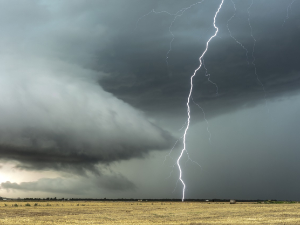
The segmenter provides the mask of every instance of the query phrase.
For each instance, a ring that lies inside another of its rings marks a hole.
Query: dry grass
[[[161,202],[29,202],[30,206],[25,206],[26,202],[3,202],[0,202],[0,224],[10,225],[13,224],[73,224],[195,224],[291,224],[300,224],[300,204],[268,204],[246,203],[239,203],[232,205],[228,203],[219,203]],[[14,206],[16,203],[18,207]]]

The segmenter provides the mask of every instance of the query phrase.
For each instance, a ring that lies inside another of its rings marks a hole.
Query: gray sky
[[[178,169],[175,164],[182,148],[182,137],[187,117],[186,102],[190,86],[190,77],[199,64],[199,57],[205,49],[206,42],[214,33],[213,18],[221,0],[147,1],[128,0],[124,1],[48,1],[40,0],[10,1],[0,0],[0,99],[0,195],[10,197],[51,197],[136,198],[181,198],[182,187],[178,179]],[[287,199],[300,200],[298,176],[300,169],[297,162],[300,157],[298,136],[300,132],[299,107],[300,66],[299,62],[300,46],[300,1],[275,0],[253,1],[225,0],[216,20],[219,33],[210,43],[204,58],[204,66],[195,75],[191,106],[191,125],[187,135],[187,153],[182,157],[183,178],[187,185],[186,198]]]

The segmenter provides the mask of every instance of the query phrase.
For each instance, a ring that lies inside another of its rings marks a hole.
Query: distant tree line
[[[20,199],[20,198],[17,200],[30,201],[137,201],[148,202],[146,201],[153,202],[180,202],[183,200],[179,199],[137,199],[129,198],[131,199],[123,198],[114,199],[100,198],[58,198],[54,197],[52,198],[49,197],[45,198],[26,198]],[[186,199],[183,201],[188,202],[230,202],[230,199]],[[262,200],[256,199],[258,200],[235,200],[238,202],[253,202],[278,201],[276,200]],[[0,197],[0,201],[4,198]]]
[[[54,198],[49,197],[45,198],[8,198],[0,197],[0,201],[3,200],[7,200],[28,201],[112,201],[110,202],[116,201],[131,202],[129,201],[150,202],[180,202],[183,200],[179,199],[139,199],[129,198],[131,199],[125,198],[112,199],[102,198],[60,198],[52,197]],[[294,201],[290,201],[286,200],[287,201],[277,200],[263,200],[259,199],[255,200],[240,199],[236,199],[236,202],[248,202],[269,203],[279,203],[283,202],[288,203],[294,203]],[[186,199],[183,201],[188,202],[229,202],[233,200],[231,199]]]

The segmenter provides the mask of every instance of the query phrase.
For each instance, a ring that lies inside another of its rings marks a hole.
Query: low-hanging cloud
[[[133,157],[142,157],[152,150],[160,150],[168,148],[172,138],[168,133],[149,121],[142,113],[110,94],[102,90],[96,81],[97,74],[89,70],[83,69],[75,65],[53,60],[43,60],[34,58],[26,59],[21,59],[17,57],[2,58],[6,65],[1,67],[0,88],[1,99],[0,104],[1,115],[0,122],[0,158],[7,160],[16,160],[21,163],[19,167],[30,169],[75,169],[79,172],[83,169],[94,169],[94,165],[101,163],[110,163],[114,161],[129,159]]]
[[[35,192],[37,191],[42,192],[80,195],[94,194],[100,191],[98,190],[121,191],[127,191],[125,190],[133,191],[137,188],[133,183],[123,176],[119,174],[116,174],[111,176],[103,175],[101,177],[97,176],[81,177],[61,178],[63,177],[51,178],[42,178],[36,181],[18,183],[7,181],[0,184],[0,188],[8,191],[12,190],[17,191],[31,191]]]

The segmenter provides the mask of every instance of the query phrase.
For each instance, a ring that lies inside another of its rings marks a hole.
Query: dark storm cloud
[[[32,191],[36,191],[52,193],[74,194],[78,195],[96,193],[102,189],[112,191],[116,191],[135,190],[136,188],[134,184],[123,176],[121,175],[108,176],[102,175],[101,177],[97,177],[63,178],[42,178],[37,181],[16,183],[8,181],[1,183],[0,187],[8,191],[10,190]]]
[[[90,170],[98,174],[99,173],[95,165],[100,164],[108,164],[116,161],[145,157],[149,151],[154,150],[167,149],[172,139],[169,134],[159,129],[156,132],[162,137],[157,137],[156,143],[146,143],[155,140],[148,136],[142,141],[140,135],[136,134],[136,141],[128,139],[129,140],[123,140],[116,138],[111,140],[111,144],[109,139],[105,139],[105,135],[98,133],[99,143],[91,143],[94,141],[89,138],[85,139],[81,137],[74,136],[70,133],[60,134],[57,131],[51,135],[44,133],[42,129],[35,129],[37,130],[30,131],[26,130],[21,134],[16,134],[11,141],[2,142],[0,148],[1,160],[15,160],[21,162],[16,167],[29,170],[40,170],[49,169],[62,170],[84,174],[85,170]],[[18,141],[23,142],[22,144],[17,144]],[[124,139],[126,135],[124,133],[122,139]]]
[[[244,49],[231,38],[227,29],[227,22],[234,14],[234,9],[231,1],[225,1],[223,6],[217,18],[217,25],[219,29],[218,37],[214,38],[204,59],[211,80],[219,86],[219,96],[215,95],[216,87],[208,81],[208,77],[204,75],[204,68],[198,73],[194,80],[194,100],[204,105],[210,116],[234,110],[246,105],[251,106],[263,102],[265,93],[269,100],[286,93],[292,93],[299,89],[300,65],[297,61],[300,50],[300,32],[299,3],[295,2],[289,14],[289,18],[283,26],[286,15],[287,2],[283,1],[267,2],[255,1],[250,10],[250,20],[256,42],[254,52],[255,62],[257,69],[258,81],[254,71],[252,52],[254,41],[251,36],[247,10],[252,1],[235,1],[237,10],[236,14],[228,24],[233,36],[248,49],[248,64]],[[185,12],[182,16],[177,18],[172,27],[175,38],[168,61],[169,68],[164,60],[172,37],[169,33],[168,28],[174,17],[164,14],[150,14],[140,19],[136,31],[122,29],[114,39],[98,57],[106,63],[98,65],[110,74],[99,81],[104,89],[135,106],[151,113],[163,112],[175,114],[179,112],[185,113],[185,104],[190,85],[188,79],[199,64],[198,59],[204,49],[206,41],[214,32],[212,24],[214,12],[218,6],[219,2],[206,1]],[[178,5],[173,2],[166,7],[162,4],[154,9],[158,11],[166,10],[176,13]],[[150,11],[152,6],[145,6],[141,11],[141,15]],[[186,6],[195,2],[188,1]]]
[[[133,106],[153,115],[160,113],[185,114],[185,104],[190,85],[189,77],[199,64],[198,58],[203,51],[207,40],[215,32],[212,23],[214,14],[220,1],[204,1],[190,8],[178,17],[171,28],[175,37],[169,57],[167,66],[165,58],[172,37],[168,29],[174,18],[166,13],[148,14],[153,9],[173,13],[200,1],[137,1],[133,0],[123,1],[92,1],[86,2],[77,0],[71,4],[59,1],[43,2],[36,1],[31,8],[23,6],[23,23],[27,25],[25,32],[18,32],[13,36],[24,45],[18,50],[46,56],[58,58],[106,74],[98,80],[104,89]],[[248,66],[244,50],[228,35],[227,22],[235,13],[232,1],[225,1],[217,19],[219,34],[211,43],[204,59],[211,80],[219,86],[219,96],[215,95],[216,87],[208,81],[203,68],[198,73],[194,80],[195,86],[193,94],[194,100],[204,106],[210,116],[234,110],[245,105],[255,105],[264,101],[265,94],[254,73],[254,68],[251,64],[253,43],[248,22],[247,10],[252,1],[235,1],[237,12],[228,24],[233,36],[248,49]],[[283,25],[287,15],[287,1],[255,1],[250,10],[250,18],[256,43],[254,54],[258,77],[264,86],[268,100],[285,93],[292,93],[299,88],[299,65],[296,60],[300,50],[298,39],[300,35],[299,3],[295,1],[289,13],[289,17]],[[2,25],[9,31],[2,34],[11,38],[10,26]],[[10,7],[14,12],[3,12],[11,16],[17,13],[15,7]],[[15,22],[11,18],[13,27],[20,25],[20,18]],[[10,3],[5,3],[4,7]]]

